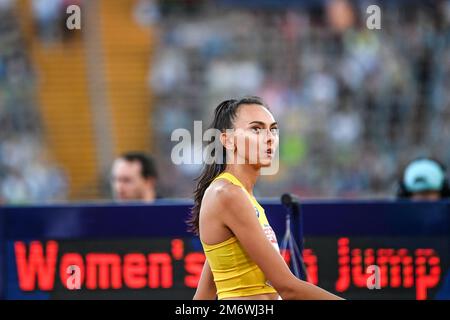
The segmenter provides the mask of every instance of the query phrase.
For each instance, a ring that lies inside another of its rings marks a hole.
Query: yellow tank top
[[[268,282],[263,272],[250,258],[241,246],[237,238],[234,236],[222,242],[214,245],[209,245],[202,242],[203,248],[214,278],[217,290],[218,299],[249,296],[261,294],[276,293],[276,291]],[[241,187],[247,195],[254,207],[256,215],[267,237],[279,252],[279,248],[275,234],[269,224],[264,210],[254,197],[248,193],[240,181],[233,175],[229,173],[222,173],[213,180],[224,179],[229,181],[233,184]]]

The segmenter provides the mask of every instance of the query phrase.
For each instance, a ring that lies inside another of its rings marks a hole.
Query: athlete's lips
[[[269,156],[273,156],[274,152],[274,149],[273,148],[270,148],[266,149],[266,154]]]

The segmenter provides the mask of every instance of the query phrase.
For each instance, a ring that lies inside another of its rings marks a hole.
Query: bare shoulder
[[[227,208],[234,203],[239,202],[242,200],[246,200],[247,198],[244,192],[241,187],[235,185],[228,181],[223,179],[220,179],[213,182],[205,192],[204,201],[213,204],[216,206],[225,207]]]
[[[250,207],[251,209],[251,205],[249,201],[247,196],[240,186],[237,186],[228,181],[221,179],[213,182],[206,191],[203,200],[202,207],[209,211],[208,209],[213,207],[217,210],[212,210],[212,212],[220,212],[221,216],[228,215],[228,214],[232,215],[236,214],[241,213]]]
[[[232,194],[238,191],[238,187],[223,179],[220,179],[213,182],[207,189],[203,197],[200,211],[199,224],[201,239],[203,242],[212,244],[215,243],[219,243],[229,238],[232,234],[223,219],[226,214],[227,207],[226,204],[232,196]]]

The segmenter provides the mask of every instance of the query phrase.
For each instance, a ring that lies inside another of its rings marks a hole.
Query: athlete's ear
[[[234,150],[235,147],[234,142],[234,134],[233,130],[226,130],[226,131],[221,133],[220,136],[220,140],[223,146],[228,150]]]

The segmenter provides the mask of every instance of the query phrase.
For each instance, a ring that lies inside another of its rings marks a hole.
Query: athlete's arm
[[[299,279],[294,276],[281,256],[266,237],[255,214],[255,211],[247,196],[241,188],[234,185],[229,184],[215,190],[216,196],[214,199],[217,210],[221,213],[220,218],[224,224],[233,232],[249,256],[260,268],[271,283],[283,299],[287,300],[302,299],[342,299],[337,296],[326,291],[314,285]]]
[[[192,300],[216,300],[216,288],[213,277],[212,273],[207,260],[206,259],[203,268],[197,288],[196,292]]]

